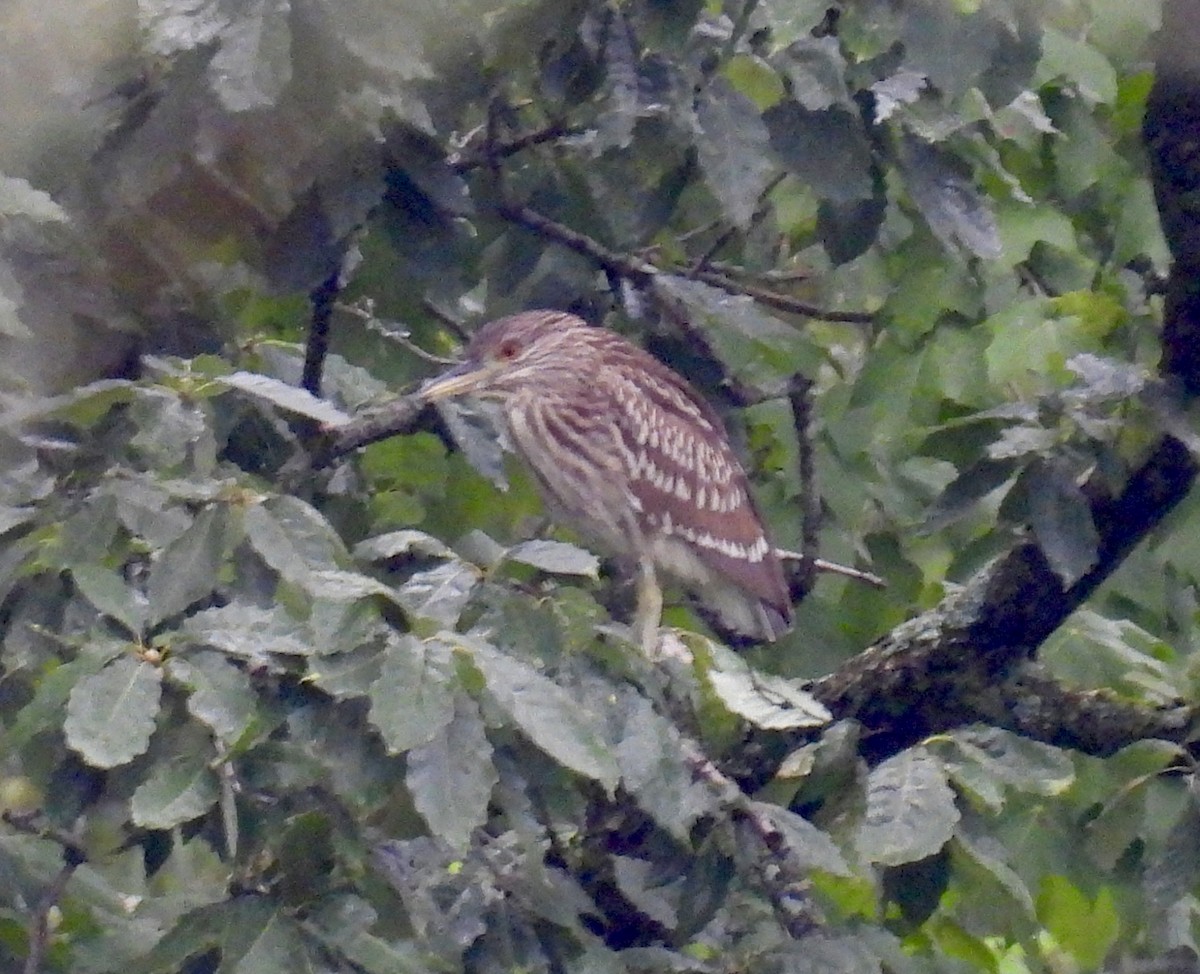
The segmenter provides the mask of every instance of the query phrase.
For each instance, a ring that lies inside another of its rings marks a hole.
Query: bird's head
[[[463,362],[424,384],[419,393],[422,398],[432,401],[463,395],[471,395],[493,399],[504,399],[517,392],[537,387],[564,358],[575,344],[568,332],[574,329],[588,327],[578,316],[559,311],[530,311],[490,321],[471,338]]]

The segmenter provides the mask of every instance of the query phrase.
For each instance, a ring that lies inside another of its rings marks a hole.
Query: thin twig
[[[399,345],[423,361],[442,366],[456,365],[458,360],[437,355],[424,349],[412,341],[408,331],[398,327],[394,329],[388,327],[384,320],[375,315],[372,300],[366,297],[356,304],[335,303],[335,310],[354,316],[363,322],[366,327],[383,335],[386,339]]]
[[[707,250],[692,264],[691,276],[708,268],[713,258],[742,228],[734,226],[729,226],[721,233]],[[759,224],[766,217],[768,210],[763,204],[766,198],[786,177],[787,172],[780,172],[770,180],[758,196],[758,204],[751,218],[744,231],[748,231]]]
[[[497,208],[501,216],[592,260],[605,271],[622,275],[639,285],[646,285],[656,276],[665,272],[651,264],[605,247],[593,238],[572,229],[537,212],[522,204],[503,201]],[[701,270],[692,274],[696,279],[731,293],[747,296],[769,307],[822,320],[862,324],[873,323],[874,315],[866,312],[840,311],[823,309],[783,294],[736,281],[723,274]]]
[[[458,320],[440,308],[426,297],[421,304],[422,309],[438,321],[457,338],[459,342],[465,345],[470,340],[470,335]]]
[[[774,552],[779,559],[785,561],[795,561],[809,564],[814,572],[840,575],[880,589],[888,587],[886,581],[873,573],[810,556],[803,553],[777,547]]]
[[[40,812],[20,814],[6,810],[0,817],[4,822],[17,831],[58,843],[63,849],[63,865],[40,898],[36,908],[30,916],[27,931],[28,950],[21,974],[38,974],[49,942],[49,914],[64,896],[66,886],[76,869],[87,860],[86,852],[76,836],[47,823]]]
[[[447,164],[458,173],[465,173],[474,169],[492,166],[496,160],[503,159],[535,146],[586,133],[587,129],[582,126],[573,126],[560,122],[555,122],[543,129],[528,133],[511,140],[480,149],[476,148],[466,149],[451,153],[447,158]]]
[[[803,315],[821,320],[859,324],[871,324],[874,320],[874,315],[868,312],[840,311],[824,309],[780,293],[755,286],[736,281],[726,275],[704,270],[693,273],[696,279],[731,293],[750,297],[762,304],[785,312]]]
[[[592,260],[603,269],[626,276],[638,284],[647,284],[660,271],[652,265],[606,248],[594,239],[547,217],[522,204],[510,202],[502,202],[497,209],[501,216]]]

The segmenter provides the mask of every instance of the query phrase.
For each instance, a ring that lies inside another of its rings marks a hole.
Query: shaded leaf
[[[770,134],[771,147],[785,166],[822,198],[839,204],[868,199],[873,195],[872,153],[859,116],[838,108],[812,112],[794,101],[780,103],[762,114]]]
[[[844,77],[846,65],[836,38],[830,36],[817,38],[811,36],[798,39],[774,56],[772,61],[789,80],[791,95],[805,108],[812,111],[826,110],[837,104],[848,104],[850,100]]]
[[[709,188],[717,198],[730,221],[737,227],[747,226],[754,213],[760,196],[768,184],[773,171],[768,152],[768,132],[752,102],[721,78],[704,88],[696,104],[697,146],[698,158]]]
[[[202,510],[188,528],[162,551],[153,563],[147,592],[149,619],[151,625],[180,612],[199,600],[209,597],[218,584],[218,574],[222,565],[228,524],[228,506],[215,505]]]
[[[1070,586],[1090,570],[1098,558],[1099,535],[1086,497],[1069,472],[1054,463],[1035,463],[1024,473],[1029,502],[1030,525],[1053,570]]]
[[[716,799],[713,792],[695,780],[695,776],[684,760],[679,743],[679,731],[671,722],[656,712],[649,700],[627,691],[619,701],[624,723],[614,754],[621,772],[623,786],[633,795],[640,807],[665,829],[682,841],[687,839],[689,831],[699,817],[715,811]]]
[[[770,821],[781,831],[789,855],[805,869],[818,869],[840,876],[850,876],[852,873],[841,852],[830,836],[799,815],[777,805],[753,801],[752,808]]]
[[[869,861],[885,865],[898,865],[922,859],[939,851],[950,838],[960,815],[940,762],[923,747],[914,747],[886,760],[873,769],[868,776],[866,818],[856,840],[857,849]]]
[[[398,635],[390,639],[383,658],[379,675],[370,688],[370,721],[379,731],[389,751],[399,753],[432,741],[453,719],[455,682],[447,648],[438,640],[422,640],[410,635]]]
[[[210,65],[210,80],[221,101],[230,111],[238,112],[271,107],[277,102],[292,76],[291,55],[290,0],[252,0],[237,6],[235,15],[220,33],[220,46]]]
[[[79,590],[97,610],[121,623],[129,633],[136,636],[140,635],[147,621],[149,610],[145,598],[131,588],[117,572],[97,564],[86,564],[73,567],[70,574]]]
[[[215,804],[218,794],[217,778],[207,761],[212,755],[193,752],[156,765],[147,779],[134,791],[130,804],[132,822],[142,827],[156,829],[169,829],[203,815]]]
[[[619,769],[606,740],[600,716],[557,684],[524,663],[506,656],[486,644],[473,641],[464,644],[484,678],[491,696],[512,721],[536,746],[571,770],[600,783],[611,790],[619,780]]]
[[[904,175],[912,198],[934,234],[949,250],[959,245],[976,256],[989,260],[999,258],[1002,250],[996,219],[982,196],[975,188],[971,179],[953,157],[925,141],[910,137],[903,144],[902,160]]]
[[[486,822],[488,803],[494,786],[499,779],[491,760],[492,748],[486,737],[484,725],[475,702],[461,692],[454,696],[454,715],[427,743],[413,747],[408,753],[406,783],[417,811],[423,816],[431,832],[453,849],[466,850],[473,830]]]
[[[226,606],[199,611],[185,620],[181,629],[196,641],[252,661],[268,663],[270,654],[308,656],[315,650],[304,627],[279,606],[264,609],[239,602],[233,602]]]
[[[155,725],[161,694],[161,672],[130,653],[116,659],[102,670],[79,680],[70,693],[64,729],[68,745],[94,767],[112,768],[126,763],[147,750]]]
[[[172,681],[185,687],[190,691],[187,701],[188,711],[212,730],[217,737],[228,745],[236,741],[255,717],[257,710],[257,697],[244,670],[216,652],[199,651],[170,657],[165,664],[166,673]]]

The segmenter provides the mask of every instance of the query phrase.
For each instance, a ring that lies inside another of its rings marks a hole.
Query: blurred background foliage
[[[823,675],[944,595],[1027,533],[1068,583],[1095,564],[1098,538],[1080,483],[1096,476],[1115,488],[1167,422],[1155,375],[1166,253],[1140,139],[1160,4],[1102,0],[626,0],[110,0],[9,1],[0,12],[0,674],[0,957],[6,970],[172,972],[499,970],[1090,971],[1140,958],[1194,961],[1200,811],[1180,748],[1148,740],[1100,760],[979,726],[955,730],[868,767],[847,724],[830,724],[796,682],[770,684],[714,641],[681,597],[667,611],[694,657],[653,666],[633,653],[610,617],[621,588],[567,530],[547,530],[535,491],[470,413],[449,414],[319,471],[305,464],[311,426],[380,405],[439,368],[480,320],[531,307],[567,308],[632,336],[687,375],[728,417],[779,545],[801,546],[797,435],[785,392],[794,373],[812,379],[821,556],[878,573],[886,590],[824,575],[801,606],[793,633],[744,657],[756,670],[792,680]],[[1149,705],[1194,700],[1198,506],[1192,498],[1037,655],[1050,675]],[[813,730],[747,810],[694,772],[693,737],[713,757],[737,751],[747,724]],[[253,376],[299,384],[315,289],[340,274],[320,404]],[[747,821],[771,820],[804,871],[798,932]]]

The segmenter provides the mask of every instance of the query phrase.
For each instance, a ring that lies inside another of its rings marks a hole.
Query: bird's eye
[[[503,361],[510,361],[516,357],[519,351],[519,344],[514,340],[509,339],[503,342],[499,347],[497,351],[497,358]]]

